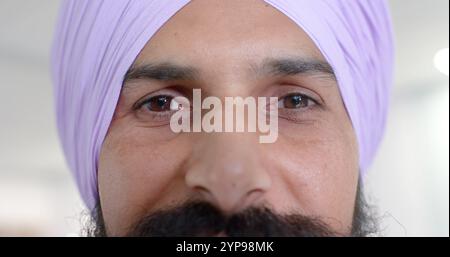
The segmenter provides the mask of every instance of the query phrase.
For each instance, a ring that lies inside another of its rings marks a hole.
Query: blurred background
[[[382,220],[383,236],[449,236],[449,10],[449,0],[390,0],[396,36],[397,53],[396,77],[386,135],[375,162],[366,179],[366,194],[373,203],[377,204]],[[23,0],[0,0],[0,235],[59,236],[76,236],[80,234],[80,221],[86,218],[82,215],[84,207],[67,167],[59,145],[54,117],[52,87],[49,74],[49,50],[59,4],[58,0],[27,1]]]

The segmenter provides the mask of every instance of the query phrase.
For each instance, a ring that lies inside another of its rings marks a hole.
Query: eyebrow
[[[183,66],[168,62],[156,64],[151,63],[147,64],[138,66],[132,66],[127,72],[124,77],[124,83],[125,83],[131,80],[140,79],[150,79],[163,81],[184,80],[198,80],[199,72],[195,68],[187,66]]]
[[[307,75],[319,75],[326,78],[329,78],[336,81],[336,77],[333,69],[328,62],[314,59],[296,58],[285,58],[281,59],[266,59],[260,67],[256,67],[256,73],[263,76],[269,74],[273,76],[289,76],[306,74]]]
[[[263,61],[261,65],[253,65],[252,68],[253,72],[259,76],[289,76],[305,74],[310,75],[320,75],[326,78],[336,80],[335,74],[331,65],[324,61],[314,59],[296,58],[270,58]],[[195,81],[200,79],[200,74],[199,70],[191,66],[185,66],[169,62],[162,63],[151,63],[135,66],[134,65],[129,69],[124,77],[123,85],[132,80],[139,79],[144,79],[164,81],[171,81],[180,80]]]

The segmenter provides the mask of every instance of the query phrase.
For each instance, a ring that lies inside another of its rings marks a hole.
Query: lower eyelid
[[[139,109],[135,114],[136,118],[144,122],[152,122],[156,123],[167,122],[168,125],[171,117],[174,112],[174,111],[154,112],[147,110],[145,111],[141,109]]]
[[[310,120],[314,118],[320,113],[316,112],[319,111],[321,107],[319,105],[315,104],[313,105],[308,107],[296,109],[283,108],[279,108],[278,113],[278,117],[282,119],[285,119],[289,121],[301,121]]]

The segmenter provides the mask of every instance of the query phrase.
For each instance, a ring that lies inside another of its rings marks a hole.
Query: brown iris
[[[170,107],[173,97],[165,95],[158,95],[160,96],[156,96],[152,97],[145,102],[144,104],[149,111],[156,112],[161,112],[170,111],[171,109]]]
[[[282,106],[285,108],[292,109],[305,108],[309,106],[310,102],[309,103],[310,99],[309,98],[303,95],[298,94],[295,94],[286,96],[282,99],[281,98],[282,104]]]

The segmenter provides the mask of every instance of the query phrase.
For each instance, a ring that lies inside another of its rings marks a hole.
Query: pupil
[[[301,96],[297,95],[293,96],[291,98],[291,104],[296,107],[297,107],[301,104],[302,100]]]
[[[157,100],[157,105],[160,107],[164,107],[165,105],[168,101],[168,100],[164,95],[163,97],[159,97]]]

